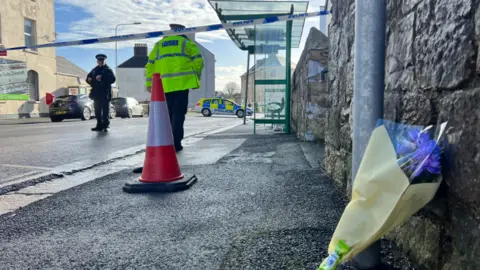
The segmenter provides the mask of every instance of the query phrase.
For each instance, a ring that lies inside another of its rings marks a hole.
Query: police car
[[[226,115],[235,115],[240,118],[244,118],[245,107],[237,104],[229,100],[221,98],[202,98],[196,103],[195,107],[195,111],[202,114],[203,116],[208,117],[213,114]],[[253,110],[247,107],[247,115],[249,116],[253,114]]]

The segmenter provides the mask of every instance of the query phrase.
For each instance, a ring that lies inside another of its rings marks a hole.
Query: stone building
[[[87,92],[88,88],[85,81],[86,72],[63,57],[56,57],[56,48],[43,48],[41,49],[9,51],[7,56],[0,56],[0,119],[5,118],[48,116],[48,107],[45,103],[45,95],[49,92],[56,95]],[[55,41],[55,13],[53,0],[2,0],[0,7],[0,45],[6,47],[26,46],[51,42]]]
[[[25,70],[18,69],[18,65],[15,69],[17,73],[24,72],[27,76],[22,85],[15,80],[20,79],[21,75],[7,81],[6,76],[3,76],[2,85],[0,92],[0,118],[7,118],[23,116],[38,116],[42,114],[48,113],[48,108],[43,100],[46,92],[53,92],[56,88],[56,48],[46,48],[37,50],[29,50],[9,51],[7,57],[0,57],[3,62],[12,61],[26,64]],[[27,0],[4,0],[0,6],[0,43],[6,47],[20,46],[47,42],[55,39],[55,31],[54,0],[39,0],[35,1]],[[7,68],[10,70],[3,69],[1,75],[12,74],[12,68]]]

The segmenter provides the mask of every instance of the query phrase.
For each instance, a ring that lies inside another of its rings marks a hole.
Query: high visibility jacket
[[[159,73],[162,79],[162,82],[165,93],[199,88],[201,86],[200,81],[201,75],[204,65],[204,61],[201,52],[195,43],[183,36],[169,36],[162,39],[156,43],[148,58],[148,62],[146,66],[146,86],[151,88],[153,74]]]

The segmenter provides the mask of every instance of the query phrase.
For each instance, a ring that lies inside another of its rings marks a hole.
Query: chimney
[[[147,44],[141,43],[143,44],[135,44],[134,49],[134,56],[148,56],[148,49]]]

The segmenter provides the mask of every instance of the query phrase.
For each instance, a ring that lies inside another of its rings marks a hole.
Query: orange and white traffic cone
[[[141,177],[136,181],[132,183],[127,183],[123,186],[123,190],[128,193],[149,192],[165,192],[183,190],[190,188],[197,180],[196,175],[186,175],[181,172],[175,151],[172,132],[167,105],[160,76],[158,73],[153,75],[150,106],[149,123],[147,139],[147,145],[145,159]]]

